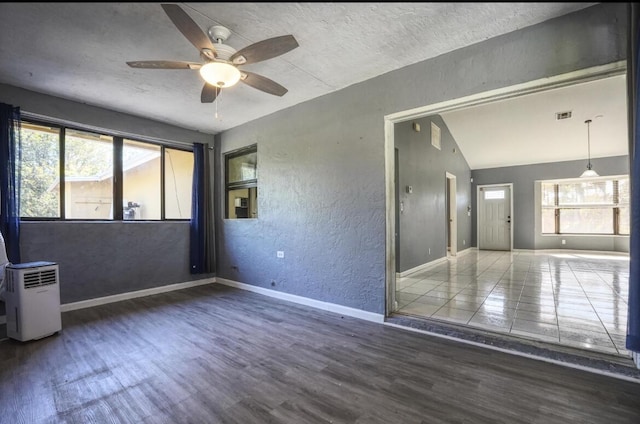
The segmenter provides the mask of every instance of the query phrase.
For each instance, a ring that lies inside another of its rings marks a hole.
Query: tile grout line
[[[613,340],[607,328],[596,310],[591,302],[591,300],[585,290],[581,280],[578,277],[570,263],[568,263],[569,268],[578,282],[579,285],[591,307],[594,312],[598,318],[599,321],[605,331],[616,351],[620,354],[620,352],[616,344]],[[603,281],[601,277],[598,274],[598,277]]]

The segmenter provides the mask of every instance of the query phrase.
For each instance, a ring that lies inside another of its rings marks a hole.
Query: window
[[[135,140],[55,125],[22,121],[21,201],[21,216],[26,219],[139,220],[191,219],[191,195],[194,160],[193,152]]]
[[[485,200],[501,200],[505,198],[505,190],[504,190],[487,189],[483,190]]]
[[[113,138],[98,134],[69,129],[65,133],[64,141],[65,161],[64,173],[65,215],[66,219],[113,219]]]
[[[226,181],[226,210],[225,217],[228,219],[251,218],[257,218],[258,211],[257,198],[258,194],[257,171],[257,146],[254,146],[230,153],[225,156]]]
[[[605,234],[628,235],[630,226],[629,217],[629,177],[606,177],[593,180],[582,180],[542,181],[541,186],[541,224],[543,234]]]
[[[124,220],[154,220],[161,219],[161,181],[162,177],[160,160],[162,152],[162,148],[156,145],[125,139],[123,141],[122,158],[123,185],[122,200]]]
[[[194,156],[192,152],[166,148],[164,157],[165,163],[164,167],[165,171],[164,177],[165,183],[165,213],[167,219],[191,219],[191,213],[192,188]]]
[[[60,218],[60,210],[60,129],[48,126],[34,125],[24,122],[21,127],[22,149],[22,155],[20,171],[21,177],[20,209],[23,217]]]

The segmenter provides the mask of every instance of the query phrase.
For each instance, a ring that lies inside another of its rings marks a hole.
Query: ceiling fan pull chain
[[[216,100],[218,101],[215,101],[215,117],[217,120],[218,116],[218,112],[219,94],[219,89],[216,85]]]

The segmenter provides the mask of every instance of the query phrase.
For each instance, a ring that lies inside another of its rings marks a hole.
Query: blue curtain
[[[211,222],[212,222],[210,202],[209,157],[208,148],[204,144],[196,143],[193,150],[194,156],[193,190],[192,195],[192,214],[190,230],[190,262],[192,274],[210,273],[212,267],[211,254],[212,250],[211,239]]]
[[[20,249],[19,245],[20,229],[19,194],[20,174],[21,143],[20,124],[20,109],[11,105],[0,103],[0,200],[1,204],[0,219],[0,230],[5,240],[8,260],[13,263],[20,263]]]
[[[634,3],[629,3],[627,68],[628,101],[629,109],[629,145],[631,192],[631,223],[630,246],[630,264],[628,325],[626,343],[627,349],[636,352],[640,352],[640,125],[640,111],[638,104],[640,89],[638,85],[640,78],[640,69],[638,65],[640,42],[638,5]]]

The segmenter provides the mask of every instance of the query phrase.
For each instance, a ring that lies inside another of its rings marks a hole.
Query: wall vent
[[[560,112],[556,113],[556,120],[561,120],[571,118],[572,114],[572,112],[571,111],[567,111],[565,112]]]

